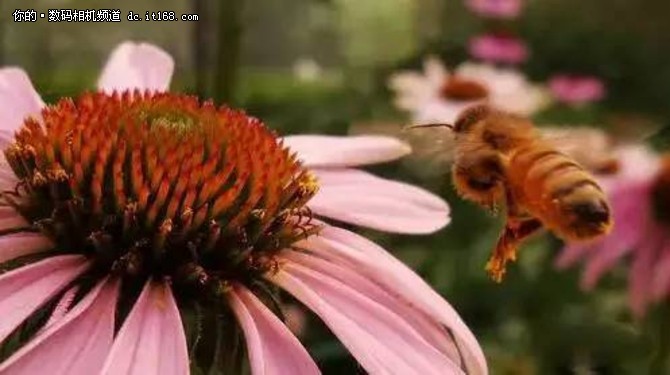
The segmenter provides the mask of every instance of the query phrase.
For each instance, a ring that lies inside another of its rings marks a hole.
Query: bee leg
[[[527,238],[540,230],[543,226],[541,222],[535,218],[527,219],[508,218],[508,221],[499,238],[493,253],[486,266],[487,271],[494,281],[501,282],[505,274],[507,262],[516,260],[516,255],[519,244]]]
[[[539,220],[532,218],[522,217],[520,208],[515,203],[515,201],[507,189],[506,199],[507,209],[507,220],[505,226],[498,240],[493,253],[486,265],[486,270],[494,281],[501,282],[505,274],[507,262],[516,260],[516,255],[519,244],[527,238],[540,230],[543,226]]]

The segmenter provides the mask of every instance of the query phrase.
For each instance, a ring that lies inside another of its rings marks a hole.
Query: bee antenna
[[[454,126],[452,124],[444,123],[427,123],[429,124],[424,124],[410,125],[405,127],[405,129],[425,128],[430,127],[445,127],[451,129],[449,130],[453,130]]]

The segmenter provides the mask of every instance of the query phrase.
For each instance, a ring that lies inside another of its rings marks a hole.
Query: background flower
[[[470,10],[480,16],[485,17],[508,19],[516,18],[520,12],[523,4],[522,0],[466,0],[465,3]]]
[[[423,74],[415,72],[402,72],[394,74],[390,79],[389,85],[396,93],[395,103],[399,108],[409,111],[415,123],[436,121],[452,122],[463,109],[476,103],[487,102],[498,108],[527,116],[537,112],[546,106],[548,102],[545,90],[540,86],[532,83],[519,71],[485,64],[465,63],[458,66],[453,72],[449,72],[437,58],[429,58],[424,63]]]
[[[603,178],[602,183],[608,193],[614,214],[615,227],[609,235],[593,243],[567,246],[557,259],[557,266],[561,268],[567,267],[581,260],[585,263],[581,286],[590,291],[606,272],[610,271],[620,262],[629,256],[633,259],[629,274],[629,297],[630,307],[637,317],[642,317],[651,302],[666,298],[670,293],[670,279],[666,277],[670,247],[670,238],[667,223],[658,220],[656,210],[658,205],[656,193],[664,197],[670,193],[667,186],[659,185],[668,168],[660,169],[659,158],[646,149],[637,147],[630,147],[619,150],[621,170],[615,175]]]
[[[471,39],[468,46],[470,55],[477,59],[488,62],[510,64],[519,64],[526,61],[529,53],[527,47],[523,41],[517,38],[506,36],[490,35],[486,35],[476,36]]]
[[[606,94],[605,86],[603,82],[596,77],[590,76],[578,76],[561,74],[553,77],[549,80],[549,87],[553,96],[557,101],[571,105],[582,105],[602,100]]]

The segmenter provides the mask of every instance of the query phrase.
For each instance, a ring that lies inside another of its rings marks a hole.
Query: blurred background
[[[402,136],[398,129],[415,119],[410,111],[394,106],[396,93],[389,88],[389,80],[397,71],[414,70],[420,74],[428,55],[441,59],[449,70],[466,61],[484,61],[510,69],[545,87],[553,102],[531,114],[540,124],[589,125],[603,129],[616,141],[633,139],[663,149],[670,134],[664,127],[670,117],[670,25],[667,21],[670,5],[667,0],[525,0],[517,11],[493,16],[467,0],[227,0],[133,1],[3,0],[0,4],[0,66],[15,65],[25,68],[46,102],[94,88],[99,70],[113,47],[127,39],[152,42],[167,50],[177,60],[172,90],[187,92],[246,110],[282,134],[309,133],[340,134],[381,133]],[[580,266],[561,271],[553,265],[562,243],[546,234],[528,242],[502,284],[492,283],[483,269],[502,224],[501,219],[457,197],[448,176],[448,165],[410,158],[373,169],[375,173],[417,184],[444,197],[452,207],[452,222],[446,229],[429,236],[386,235],[372,231],[364,233],[407,262],[451,302],[481,341],[493,374],[641,374],[670,347],[669,307],[660,302],[642,318],[634,318],[627,305],[627,271],[623,264],[608,273],[593,291],[580,290]],[[301,337],[326,374],[361,372],[351,357],[325,327],[310,315],[303,316],[299,307],[295,309]],[[14,9],[35,9],[38,13],[54,9],[121,9],[121,23],[50,22],[38,18],[35,23],[13,22]],[[575,101],[562,96],[547,83],[565,76],[589,79],[597,84],[596,94]],[[506,59],[490,51],[473,51],[473,37],[491,35],[523,43],[522,53]],[[198,22],[127,21],[129,10],[144,16],[146,10],[198,15]]]

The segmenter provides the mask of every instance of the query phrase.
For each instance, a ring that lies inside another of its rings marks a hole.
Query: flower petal
[[[317,314],[335,334],[369,373],[410,374],[458,374],[462,372],[456,364],[429,344],[398,314],[377,301],[378,294],[358,287],[355,282],[346,283],[334,276],[346,269],[339,267],[330,267],[331,272],[310,267],[306,264],[298,263],[298,258],[286,258],[281,271],[271,277],[273,281],[293,295]]]
[[[53,243],[45,236],[37,233],[16,233],[0,236],[0,263],[22,256],[36,253],[47,250],[53,247]]]
[[[77,293],[79,291],[79,287],[76,284],[65,292],[63,294],[53,310],[48,320],[40,330],[47,330],[51,326],[62,319],[68,312],[72,306]]]
[[[124,42],[115,48],[104,67],[98,82],[98,89],[110,93],[114,91],[132,90],[134,89],[154,91],[167,91],[169,86],[174,69],[174,62],[171,56],[159,47],[146,43]]]
[[[26,72],[19,68],[12,67],[0,69],[0,138],[4,139],[11,138],[12,133],[22,125],[25,119],[32,115],[38,115],[40,111],[45,105],[41,98],[34,88]]]
[[[646,234],[643,242],[637,246],[637,253],[633,259],[629,274],[629,303],[632,311],[635,317],[641,318],[645,315],[648,306],[653,300],[654,268],[658,261],[658,256],[662,249],[664,237],[666,234],[664,229],[658,229]]]
[[[261,302],[248,290],[242,286],[238,285],[229,294],[229,299],[232,308],[245,334],[252,372],[254,375],[287,374],[320,374],[319,369],[304,348],[296,338],[280,320]]]
[[[375,164],[395,160],[412,152],[410,146],[395,138],[384,136],[349,136],[345,137],[317,135],[297,135],[284,137],[284,144],[298,154],[298,158],[308,167],[334,167],[353,166]]]
[[[9,272],[0,276],[0,317],[0,343],[35,310],[51,298],[86,269],[90,265],[83,256],[73,255],[65,255],[50,258]]]
[[[479,374],[487,374],[486,361],[477,340],[452,307],[424,281],[413,271],[382,248],[365,238],[351,232],[331,226],[325,226],[318,235],[302,242],[298,246],[304,246],[325,258],[347,262],[350,268],[392,291],[426,314],[449,330],[455,341],[468,373]]]
[[[396,96],[395,103],[398,108],[411,111],[416,110],[421,107],[424,102],[434,99],[439,98],[439,87],[437,87],[425,76],[416,72],[400,72],[392,75],[389,79],[389,88],[396,92]]]
[[[655,301],[660,301],[666,298],[670,293],[670,237],[666,237],[664,247],[659,256],[653,271],[654,277],[652,287],[652,293]]]
[[[189,360],[184,331],[178,309],[169,285],[165,282],[156,283],[152,281],[148,281],[118,334],[103,368],[102,374],[141,374],[180,375],[189,373]]]
[[[9,165],[4,155],[4,153],[0,153],[0,190],[9,190],[14,189],[17,185],[19,181],[15,174]],[[13,136],[11,135],[7,135],[8,138],[4,138],[2,131],[0,131],[0,148],[5,149],[8,144],[11,140]]]
[[[385,231],[399,233],[431,233],[444,227],[449,221],[449,207],[442,199],[420,188],[407,184],[377,177],[366,172],[351,169],[339,170],[325,170],[317,169],[316,174],[321,184],[319,192],[309,201],[308,205],[316,214],[342,221]]]
[[[440,89],[444,86],[445,82],[449,76],[449,72],[447,70],[445,66],[440,59],[436,56],[429,56],[424,60],[423,64],[423,68],[426,79],[429,81],[436,93],[439,93]]]
[[[0,231],[8,231],[15,230],[23,228],[24,229],[29,227],[30,225],[22,216],[15,211],[12,213],[7,212],[7,215],[0,216]]]
[[[104,281],[99,284],[80,302],[66,315],[38,335],[0,366],[0,373],[23,374],[30,375],[44,372],[46,363],[48,365],[48,372],[53,375],[82,374],[95,374],[100,370],[112,344],[114,325],[115,310],[118,294],[118,282]]]
[[[394,312],[415,330],[419,335],[436,349],[446,355],[456,364],[461,365],[460,355],[451,335],[445,327],[417,308],[411,302],[404,299],[386,285],[376,280],[368,274],[362,275],[360,264],[353,264],[346,259],[334,257],[319,257],[323,252],[332,250],[325,241],[319,241],[317,237],[311,237],[317,241],[304,241],[310,244],[304,248],[310,249],[310,245],[315,251],[311,253],[285,252],[285,258],[314,270],[331,274],[335,278],[346,284],[351,284],[367,296],[374,296],[374,300]],[[356,268],[355,272],[351,271]]]

